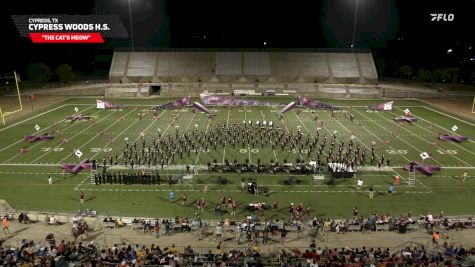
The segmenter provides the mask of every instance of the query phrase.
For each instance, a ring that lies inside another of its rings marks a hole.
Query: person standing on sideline
[[[369,191],[369,198],[372,199],[373,199],[374,195],[374,191],[373,186],[370,186]]]
[[[53,179],[51,175],[49,175],[48,178],[48,184],[51,185],[53,184]]]
[[[388,187],[388,196],[391,197],[394,189],[393,185],[390,184]]]
[[[464,183],[468,175],[468,171],[466,170],[464,170],[463,175],[463,181]]]
[[[85,194],[82,190],[80,193],[80,203],[83,204],[84,204],[85,196]]]
[[[205,195],[206,194],[208,193],[208,185],[206,184],[205,183],[203,191]]]
[[[363,186],[363,180],[359,179],[358,178],[357,185],[357,190],[361,190],[361,189]]]
[[[9,223],[8,216],[4,216],[3,220],[2,218],[2,223],[3,231],[5,235],[10,234],[9,227]]]
[[[172,191],[170,191],[169,194],[169,199],[170,203],[174,203],[174,199],[175,193]]]
[[[400,177],[396,175],[394,178],[394,184],[395,186],[399,185],[400,181]]]

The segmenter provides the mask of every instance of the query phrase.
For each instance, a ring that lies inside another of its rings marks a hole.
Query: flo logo
[[[430,13],[431,19],[431,21],[453,21],[454,19],[454,14],[450,13],[451,14],[439,13],[432,13],[431,15]]]

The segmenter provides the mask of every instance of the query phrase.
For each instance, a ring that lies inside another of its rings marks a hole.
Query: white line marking
[[[226,125],[226,130],[228,129],[230,114],[230,107],[228,107],[228,111]],[[222,162],[223,164],[225,160],[226,148],[227,142],[226,142],[223,149],[223,155]]]
[[[52,127],[61,123],[67,119],[63,119],[59,121],[58,121],[47,127],[42,129],[39,131],[34,132],[33,134],[38,134],[39,132],[43,132],[48,129]],[[5,147],[0,150],[0,152],[5,150],[25,140],[23,138],[14,143],[9,145],[10,146]],[[83,111],[87,110],[95,106],[92,106],[84,110]],[[79,113],[74,113],[77,114]],[[3,130],[5,130],[4,128]],[[1,129],[0,131],[2,131]]]
[[[127,130],[132,126],[138,121],[139,121],[138,117],[132,124],[131,122],[127,128],[126,128],[120,133],[112,139],[112,143],[113,142],[118,138]],[[108,146],[108,144],[105,145],[95,154],[91,157],[90,158],[90,159],[94,159],[98,154],[102,152],[102,150]],[[150,123],[149,128],[151,125]],[[148,128],[147,126],[147,128],[146,131]],[[153,122],[152,123],[153,125]]]
[[[201,145],[198,152],[195,162],[195,166],[198,162],[201,151],[203,147],[202,145]],[[205,133],[205,135],[208,131],[209,127],[211,123],[211,119],[208,119],[208,122],[207,127]]]
[[[425,108],[438,113],[444,115],[458,120],[466,123],[470,125],[475,126],[475,125],[472,124],[462,120],[456,118],[449,115],[445,114],[433,109],[426,107]],[[449,132],[450,133],[456,134],[456,133],[437,124],[433,123],[432,124],[444,130]],[[417,117],[429,123],[431,123],[431,122],[425,119],[420,116]],[[469,142],[474,143],[475,143],[475,141],[468,139]]]
[[[41,142],[36,142],[36,143],[29,147],[27,148],[30,150],[40,145],[44,144],[44,143],[40,141]],[[16,154],[12,157],[2,163],[6,163],[17,157],[21,155],[19,152],[18,154]],[[63,130],[65,130],[70,128],[76,125],[75,123],[72,123]],[[54,148],[57,148],[61,146],[61,144],[59,144],[59,145],[53,148],[53,149],[45,153],[46,154],[47,154],[55,149]],[[93,113],[91,114],[93,115],[97,113],[101,111],[97,111]]]
[[[447,154],[462,162],[468,166],[470,166],[472,165],[468,163],[456,156],[452,154],[447,153],[445,154]],[[431,145],[431,142],[430,142],[425,139],[424,139],[417,135],[413,135],[415,136],[423,141],[428,144]],[[392,123],[393,123],[393,121],[389,119],[388,119],[382,115],[378,113],[377,115],[381,117],[386,119],[388,121]],[[401,128],[410,133],[412,132],[405,127],[401,127]],[[438,148],[443,151],[445,150],[443,148],[439,147]],[[441,165],[439,162],[434,159],[433,159],[436,163],[437,161],[439,165]],[[392,114],[397,116],[397,114],[390,112]],[[405,141],[403,142],[407,142],[404,139],[398,138]],[[446,149],[445,151],[446,153]]]
[[[60,106],[55,108],[44,112],[37,115],[24,120],[8,126],[0,130],[0,132],[1,132],[10,128],[17,125],[30,120],[43,115],[60,108],[64,107],[66,105],[62,105]]]
[[[443,115],[459,121],[462,122],[463,122],[469,125],[474,126],[475,126],[475,124],[473,124],[464,120],[458,118],[444,113],[431,108],[426,106],[423,106],[423,107],[432,111]]]
[[[75,148],[78,149],[79,149],[83,147],[87,144],[94,140],[99,136],[100,136],[100,133],[99,133],[94,136],[96,137],[91,138],[86,142],[81,145],[81,146]],[[116,121],[104,129],[104,132],[109,129],[115,125],[119,122],[120,122],[120,119],[117,119]],[[59,161],[57,162],[60,163],[68,158],[73,155],[73,153],[69,153],[68,155]],[[131,113],[137,109],[135,108],[134,108],[125,115],[123,116],[126,116],[130,114]],[[110,113],[110,114],[106,116],[109,116],[115,113]],[[92,125],[88,127],[88,128],[92,127]],[[37,160],[36,158],[35,162]]]

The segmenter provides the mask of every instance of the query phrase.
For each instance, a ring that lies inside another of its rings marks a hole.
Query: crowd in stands
[[[331,249],[318,247],[314,241],[306,248],[282,249],[279,253],[271,254],[263,254],[256,243],[239,250],[234,249],[226,250],[219,245],[215,248],[203,254],[196,253],[191,246],[179,248],[174,245],[162,248],[158,245],[149,246],[120,244],[110,247],[102,248],[92,242],[88,244],[78,242],[62,241],[56,244],[50,242],[45,245],[31,241],[23,240],[18,247],[3,246],[0,242],[0,263],[4,266],[67,266],[71,263],[89,264],[86,266],[141,266],[145,265],[154,266],[164,265],[171,266],[262,266],[271,264],[283,266],[418,266],[458,266],[469,256],[475,256],[475,248],[466,249],[460,246],[454,247],[445,243],[435,250],[421,245],[413,245],[392,251],[388,249],[374,248],[352,248],[348,247]]]

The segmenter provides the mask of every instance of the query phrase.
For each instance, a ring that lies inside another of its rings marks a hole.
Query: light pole
[[[355,45],[355,37],[356,27],[358,12],[358,0],[356,0],[355,10],[354,21],[353,30],[352,41],[351,48],[353,49]]]
[[[128,0],[129,17],[130,28],[131,34],[131,43],[132,51],[134,51],[134,44],[133,27],[132,16],[131,9],[131,5],[130,0]]]

